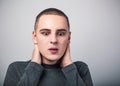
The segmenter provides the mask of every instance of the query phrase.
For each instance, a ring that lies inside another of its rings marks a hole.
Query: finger
[[[34,43],[34,48],[32,56],[32,61],[40,64],[41,62],[41,58],[39,50],[38,45],[37,43]]]
[[[34,43],[34,49],[36,50],[37,49],[38,51],[38,43]]]
[[[70,45],[67,45],[66,51],[63,57],[61,62],[61,66],[64,67],[72,63],[72,61],[70,53]]]
[[[34,45],[38,45],[38,43],[34,43]]]
[[[70,53],[70,44],[67,45],[66,54],[68,54]]]

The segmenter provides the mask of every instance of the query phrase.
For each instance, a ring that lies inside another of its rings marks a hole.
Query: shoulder
[[[18,69],[16,70],[23,69],[27,66],[30,61],[16,61],[14,62],[13,62],[9,65],[8,70],[13,70]]]
[[[79,68],[84,67],[88,67],[88,66],[85,62],[79,61],[74,62],[74,64]]]
[[[89,74],[89,69],[87,64],[84,62],[80,61],[77,61],[73,63],[76,65],[78,71],[81,76],[82,77],[86,75],[88,72]]]
[[[19,67],[20,66],[24,66],[29,65],[27,64],[31,61],[14,61],[16,62],[12,62],[9,66],[15,66]]]
[[[25,70],[25,68],[28,64],[30,61],[15,61],[17,62],[12,62],[8,67],[5,78],[5,82],[4,80],[5,84],[10,83],[11,83],[12,80],[14,82],[13,80],[17,81],[16,82],[19,81],[20,78],[23,74]],[[11,79],[11,77],[12,77],[12,78]]]

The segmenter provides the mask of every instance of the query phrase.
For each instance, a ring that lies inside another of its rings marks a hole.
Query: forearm
[[[18,86],[37,86],[38,83],[41,77],[43,71],[43,67],[40,65],[34,62],[30,62],[26,68],[24,73],[22,77],[21,76],[19,83],[18,81]]]
[[[37,86],[38,83],[41,77],[43,71],[43,67],[40,65],[36,63],[32,62],[31,62],[25,67],[26,68],[22,67],[22,65],[18,67],[18,65],[21,65],[19,64],[15,62],[16,63],[11,63],[13,64],[9,65],[6,76],[4,82],[3,86]]]
[[[62,69],[63,72],[65,76],[66,80],[66,84],[70,86],[86,86],[84,82],[81,77],[80,77],[76,67],[75,64],[71,64],[67,66]]]

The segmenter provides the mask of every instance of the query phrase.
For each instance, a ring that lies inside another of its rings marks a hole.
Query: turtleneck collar
[[[42,66],[45,68],[49,69],[53,69],[60,68],[60,64],[59,63],[53,64],[48,64],[42,63]]]

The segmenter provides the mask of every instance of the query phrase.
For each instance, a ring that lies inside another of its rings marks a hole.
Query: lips
[[[56,54],[58,52],[58,48],[50,48],[48,49],[52,54]]]

